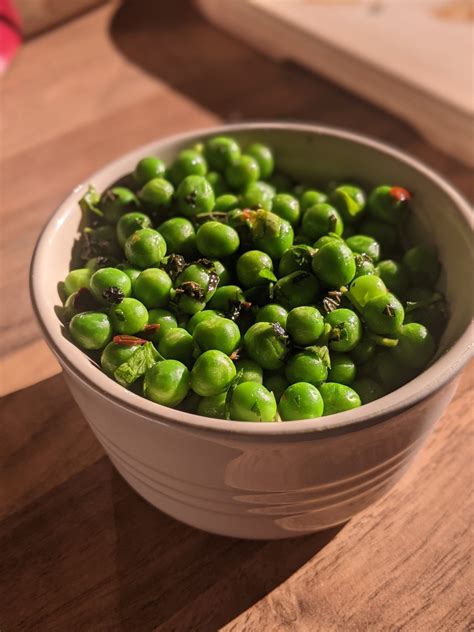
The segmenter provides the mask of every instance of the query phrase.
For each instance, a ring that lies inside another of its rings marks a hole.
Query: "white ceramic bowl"
[[[120,473],[138,493],[161,510],[186,523],[214,533],[247,538],[278,538],[302,535],[342,523],[384,494],[402,475],[451,400],[455,390],[455,378],[470,356],[472,339],[471,318],[472,305],[466,285],[474,270],[469,204],[438,175],[414,159],[386,145],[340,130],[299,124],[265,123],[219,127],[156,141],[110,163],[77,187],[52,216],[37,243],[31,267],[31,293],[36,314],[46,339],[62,367],[70,389],[93,431]],[[387,182],[406,186],[413,194],[417,217],[412,228],[424,240],[437,245],[444,268],[443,281],[452,314],[435,362],[416,379],[381,399],[360,408],[321,419],[274,424],[257,424],[209,419],[160,406],[122,388],[93,365],[85,355],[63,336],[54,308],[58,304],[57,285],[68,272],[72,244],[77,234],[80,217],[78,202],[89,182],[101,190],[132,169],[140,157],[154,153],[169,162],[180,149],[217,133],[229,133],[241,140],[258,139],[273,146],[281,167],[303,181],[312,177],[357,179],[372,184]]]

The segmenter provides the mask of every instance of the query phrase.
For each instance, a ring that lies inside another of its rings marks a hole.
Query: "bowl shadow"
[[[303,538],[273,541],[256,541],[216,536],[185,525],[157,510],[137,495],[115,470],[112,477],[112,496],[120,500],[114,503],[114,512],[116,536],[116,562],[118,585],[118,609],[122,628],[130,632],[142,629],[179,630],[217,630],[249,608],[283,582],[317,554],[335,537],[342,527],[336,527]]]
[[[179,92],[226,121],[235,121],[253,119],[270,119],[310,121],[345,127],[374,135],[395,137],[400,145],[414,136],[411,128],[382,110],[331,82],[289,61],[275,61],[256,51],[243,42],[211,25],[188,0],[152,3],[147,0],[125,0],[118,8],[111,21],[110,36],[117,49],[129,60],[151,75],[166,83]]]

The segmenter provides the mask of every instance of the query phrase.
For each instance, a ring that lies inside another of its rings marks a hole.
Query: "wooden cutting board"
[[[197,4],[210,20],[273,57],[294,60],[360,94],[409,121],[432,143],[469,164],[474,164],[474,2],[470,0],[197,0]]]

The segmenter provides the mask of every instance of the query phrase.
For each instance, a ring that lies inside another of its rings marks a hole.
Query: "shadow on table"
[[[386,135],[388,129],[400,139],[412,137],[413,133],[406,125],[334,84],[293,64],[276,62],[266,57],[230,35],[210,25],[189,0],[174,0],[170,2],[150,2],[146,0],[124,0],[113,17],[110,27],[111,38],[118,50],[132,62],[202,106],[225,120],[281,118],[286,119],[315,120],[329,124],[347,126],[367,132]]]
[[[284,581],[321,550],[339,531],[340,527],[297,539],[274,541],[249,541],[216,536],[189,527],[156,510],[133,492],[115,471],[112,480],[113,496],[121,499],[114,503],[115,523],[117,537],[116,552],[120,622],[125,630],[149,629],[157,627],[161,630],[215,630],[226,624],[266,595]]]
[[[5,629],[68,629],[146,631],[158,628],[162,631],[215,630],[230,621],[274,589],[320,551],[339,532],[337,528],[298,539],[274,541],[247,541],[216,536],[189,527],[160,512],[139,497],[117,473],[97,442],[78,407],[72,398],[61,374],[3,398],[1,406],[0,479],[4,485],[0,496],[0,583],[0,609]]]

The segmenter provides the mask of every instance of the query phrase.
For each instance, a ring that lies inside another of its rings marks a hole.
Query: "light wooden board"
[[[322,74],[405,118],[435,144],[474,166],[474,5],[471,0],[250,0],[198,0],[199,5],[209,19],[273,57],[291,59]]]

